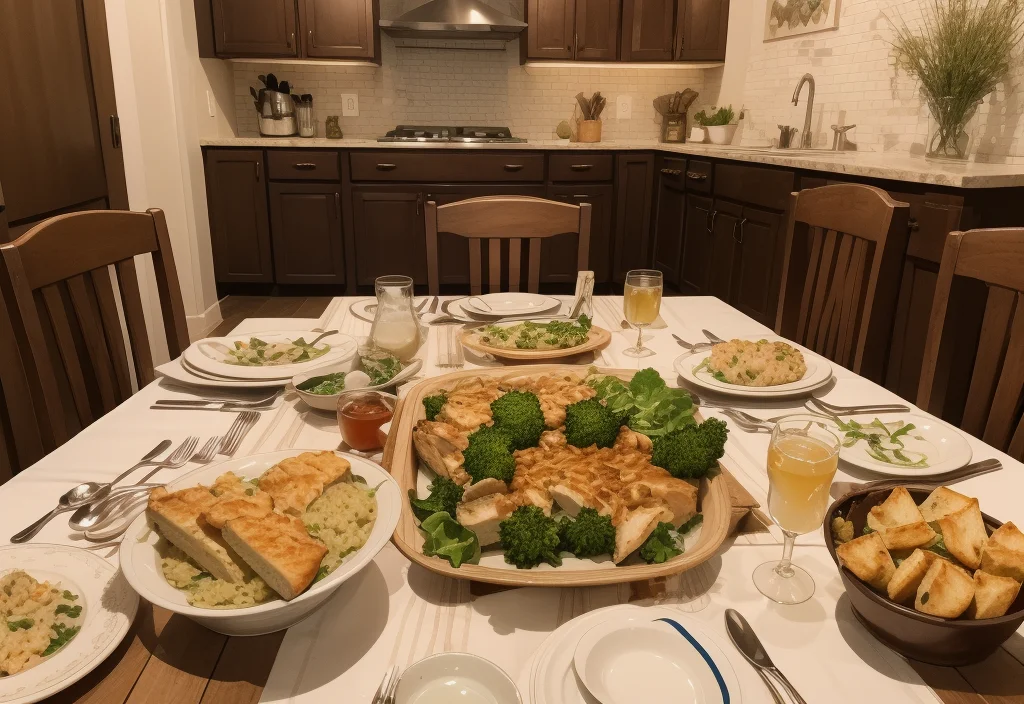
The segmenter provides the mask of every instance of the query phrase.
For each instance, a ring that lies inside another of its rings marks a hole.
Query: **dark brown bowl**
[[[842,580],[858,620],[878,639],[897,652],[911,659],[942,666],[959,666],[980,662],[998,649],[1018,628],[1024,620],[1024,589],[1004,617],[978,620],[938,618],[893,602],[864,583],[845,567],[841,567],[836,553],[831,525],[833,519],[839,515],[854,523],[854,536],[860,536],[871,508],[887,499],[892,489],[848,494],[834,502],[827,513],[823,528],[826,545],[841,574]],[[904,485],[919,505],[931,492],[932,487]],[[1002,523],[983,513],[984,522],[990,533]]]

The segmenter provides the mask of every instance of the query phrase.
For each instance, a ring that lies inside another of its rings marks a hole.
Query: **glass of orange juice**
[[[784,550],[782,560],[763,563],[753,572],[753,581],[760,592],[777,603],[798,604],[813,596],[815,586],[811,575],[791,562],[796,536],[820,528],[829,503],[829,490],[837,468],[841,443],[837,433],[838,427],[830,420],[819,416],[795,415],[778,420],[773,430],[768,451],[767,468],[769,480],[768,508],[772,518],[784,533]]]
[[[643,328],[651,324],[659,317],[663,286],[662,271],[641,269],[629,271],[626,276],[624,294],[624,315],[627,322],[638,329],[638,336],[636,346],[625,350],[623,354],[633,357],[645,357],[654,354],[654,351],[644,347],[642,337]]]

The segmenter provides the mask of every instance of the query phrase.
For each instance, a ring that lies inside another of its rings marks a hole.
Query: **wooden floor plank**
[[[248,317],[267,318],[284,318],[299,317],[295,314],[307,299],[304,297],[270,297],[264,303],[256,312]]]
[[[308,297],[295,313],[295,317],[302,318],[319,318],[324,312],[332,299],[331,297]]]
[[[198,704],[202,698],[210,677],[214,671],[227,640],[226,636],[211,631],[181,615],[176,614],[171,616],[160,635],[153,653],[127,700],[127,704]]]
[[[1024,666],[1004,649],[1000,648],[994,654],[978,664],[957,668],[960,674],[988,704],[1007,704],[1024,701]]]
[[[247,317],[251,317],[268,301],[268,296],[228,296],[220,301],[220,307],[222,322],[209,334],[214,337],[224,335],[229,332]]]
[[[944,704],[986,704],[986,700],[976,692],[969,682],[954,668],[932,665],[915,661],[907,661],[928,686],[932,688]]]
[[[283,631],[256,637],[237,637],[229,638],[211,679],[202,698],[202,704],[256,704],[259,700],[268,678],[285,633]]]

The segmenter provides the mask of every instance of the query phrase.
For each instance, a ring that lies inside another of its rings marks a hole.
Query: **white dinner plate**
[[[519,292],[508,292],[486,294],[478,296],[471,296],[465,299],[464,307],[474,313],[491,316],[528,315],[536,313],[543,313],[551,310],[559,305],[559,301],[553,298],[538,294]]]
[[[187,348],[182,355],[185,362],[197,370],[210,376],[231,379],[260,380],[287,380],[298,373],[314,368],[351,359],[357,352],[357,341],[349,335],[335,333],[320,340],[317,345],[329,344],[331,348],[322,356],[307,361],[274,366],[258,367],[242,366],[228,363],[224,348],[233,348],[236,341],[247,342],[254,337],[269,343],[290,342],[301,337],[311,341],[322,333],[312,331],[266,331],[261,332],[198,340]]]
[[[124,576],[135,590],[149,602],[185,616],[214,631],[228,635],[255,635],[277,631],[294,625],[320,606],[344,582],[369,564],[390,539],[401,515],[403,496],[398,484],[384,468],[374,462],[350,453],[338,453],[350,462],[352,474],[362,476],[370,487],[376,486],[377,516],[368,540],[362,547],[346,556],[342,564],[327,576],[290,601],[279,599],[240,609],[209,609],[189,605],[183,593],[166,582],[161,572],[159,554],[155,548],[160,536],[149,527],[145,513],[136,518],[126,531],[119,550],[119,559]],[[224,462],[199,468],[168,484],[168,490],[173,491],[202,484],[209,486],[222,474],[229,471],[246,478],[255,477],[286,458],[321,450],[295,448],[228,460]]]
[[[594,626],[581,637],[574,651],[574,670],[591,694],[603,704],[633,704],[637,702],[671,702],[679,704],[728,704],[738,700],[739,686],[734,672],[724,654],[714,641],[682,614],[667,616],[652,615],[643,610],[613,618]]]
[[[657,618],[670,618],[684,625],[689,631],[694,620],[679,610],[662,606],[642,607],[629,604],[621,604],[591,611],[567,622],[551,633],[538,650],[534,659],[530,677],[531,700],[533,704],[596,704],[597,700],[587,692],[583,682],[576,676],[573,663],[576,645],[589,630],[597,625],[613,619],[639,615],[652,621]],[[731,679],[727,679],[731,703],[738,704],[741,700],[741,692],[733,669],[725,655],[715,655],[717,664],[723,673],[729,672]],[[655,702],[665,700],[637,699],[635,701]],[[722,654],[722,646],[718,643],[717,652]],[[719,642],[709,638],[700,642]]]
[[[213,376],[192,368],[182,359],[178,358],[155,368],[156,374],[178,384],[207,388],[255,389],[262,388],[282,388],[288,383],[288,379],[258,380],[228,379]]]
[[[80,632],[60,650],[34,667],[12,676],[0,678],[0,704],[27,704],[42,700],[72,685],[94,669],[120,644],[130,628],[137,610],[139,598],[116,568],[104,559],[85,550],[68,546],[43,544],[24,544],[0,547],[0,575],[20,568],[39,581],[59,582],[62,586],[78,595],[84,616]]]
[[[501,319],[506,314],[488,314],[477,311],[468,304],[468,296],[449,301],[442,305],[442,311],[463,322],[493,322]],[[544,315],[557,316],[563,310],[563,302],[552,298],[556,304],[542,312],[540,310],[534,313],[539,316]],[[566,311],[571,304],[571,300],[564,307]],[[533,312],[526,315],[533,315]]]
[[[674,361],[674,369],[685,380],[709,391],[734,396],[753,398],[768,398],[810,395],[810,392],[828,384],[832,378],[832,368],[829,361],[813,352],[782,337],[770,335],[760,337],[743,337],[752,341],[763,339],[770,341],[783,341],[800,350],[803,355],[807,369],[803,378],[797,381],[773,386],[761,387],[748,387],[717,380],[706,368],[696,369],[712,355],[710,350],[684,353]]]
[[[866,425],[876,418],[886,423],[903,421],[914,424],[915,428],[900,438],[909,453],[923,453],[926,457],[927,466],[906,466],[887,463],[872,457],[867,451],[867,442],[861,440],[849,447],[841,447],[840,459],[859,468],[886,475],[911,478],[955,470],[969,463],[972,459],[973,451],[965,435],[948,424],[932,417],[914,413],[890,413],[886,414],[872,414],[844,417],[843,421],[853,420]],[[841,441],[845,440],[845,434],[840,430],[838,434]]]
[[[350,305],[350,312],[357,318],[366,322],[373,323],[375,317],[377,305],[377,299],[374,297],[366,297],[364,298],[359,298]],[[418,312],[422,312],[429,297],[415,297],[413,303],[414,309]]]

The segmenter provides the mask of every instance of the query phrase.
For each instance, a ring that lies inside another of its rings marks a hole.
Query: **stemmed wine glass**
[[[819,416],[794,415],[779,420],[773,429],[768,452],[767,469],[769,480],[768,508],[773,521],[782,529],[785,543],[782,560],[763,563],[753,571],[753,583],[763,595],[780,604],[798,604],[813,596],[815,585],[810,573],[790,563],[796,536],[816,530],[820,527],[829,503],[829,490],[837,468],[841,443],[834,423]]]
[[[659,315],[663,289],[663,279],[662,272],[657,270],[640,269],[630,271],[626,274],[624,296],[624,315],[627,322],[638,329],[638,336],[635,348],[625,349],[624,354],[631,357],[645,357],[655,354],[653,350],[644,347],[642,338],[643,328],[653,323]]]

